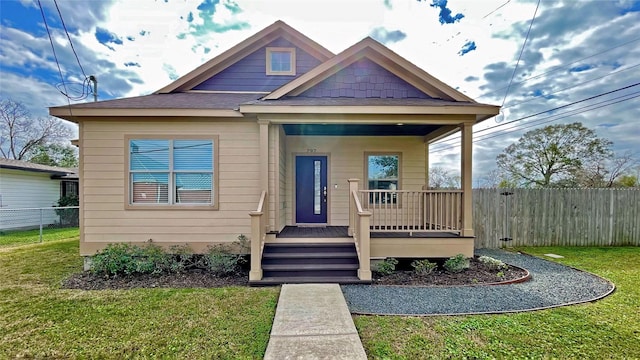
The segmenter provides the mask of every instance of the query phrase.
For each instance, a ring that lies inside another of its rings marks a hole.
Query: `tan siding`
[[[408,190],[421,190],[425,182],[425,157],[424,142],[422,137],[412,136],[395,137],[387,136],[382,137],[362,136],[355,137],[325,136],[305,137],[301,136],[288,136],[286,143],[287,158],[286,163],[287,174],[286,195],[286,222],[289,226],[294,223],[294,208],[293,189],[295,178],[293,166],[293,161],[295,154],[305,154],[308,149],[314,149],[317,154],[329,154],[329,174],[328,185],[330,206],[329,215],[329,225],[348,225],[348,178],[357,178],[361,180],[361,187],[365,186],[365,152],[394,152],[401,153],[401,189]],[[333,188],[336,183],[337,189]]]
[[[151,239],[155,242],[201,243],[206,242],[233,242],[238,234],[250,234],[250,218],[247,214],[256,206],[259,196],[258,181],[258,128],[255,123],[234,120],[226,122],[212,121],[138,121],[130,118],[126,121],[84,120],[81,129],[82,149],[81,153],[83,186],[82,193],[84,226],[82,242],[88,243],[80,248],[95,251],[96,247],[88,244],[109,242],[142,242]],[[219,210],[199,209],[173,209],[145,210],[139,209],[125,210],[125,183],[126,179],[125,148],[125,135],[145,135],[149,134],[168,135],[174,136],[211,134],[219,136],[218,150],[219,154]]]

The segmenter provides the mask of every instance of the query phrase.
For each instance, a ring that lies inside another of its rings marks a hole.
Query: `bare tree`
[[[73,134],[71,128],[61,120],[52,117],[40,118],[34,118],[21,102],[17,102],[10,99],[2,99],[0,102],[0,155],[5,158],[20,160],[26,159],[31,152],[41,145],[69,140]]]
[[[631,152],[626,152],[620,156],[611,158],[602,158],[595,162],[581,168],[575,172],[575,181],[579,187],[600,188],[608,188],[617,186],[617,181],[635,167],[638,163]]]
[[[429,184],[430,188],[435,189],[460,189],[460,176],[451,173],[447,170],[439,166],[435,166],[429,169]]]

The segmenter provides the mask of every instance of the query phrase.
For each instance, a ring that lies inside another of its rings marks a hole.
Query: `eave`
[[[500,108],[496,106],[482,105],[448,106],[305,106],[283,105],[261,105],[253,104],[251,105],[240,105],[240,112],[247,114],[333,114],[344,115],[351,114],[374,115],[428,115],[432,116],[453,115],[474,115],[476,122],[478,122],[497,115]]]
[[[180,108],[168,109],[147,108],[149,109],[129,108],[119,108],[115,109],[101,108],[76,108],[70,109],[66,107],[49,108],[49,114],[53,116],[77,123],[83,118],[88,117],[94,118],[105,117],[111,118],[118,117],[138,117],[147,118],[170,117],[206,117],[229,118],[241,118],[245,116],[239,111],[227,109],[184,109]]]

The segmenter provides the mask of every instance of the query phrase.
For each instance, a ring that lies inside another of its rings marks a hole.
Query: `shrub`
[[[413,268],[415,273],[419,275],[425,276],[430,274],[437,268],[437,264],[429,261],[428,259],[423,259],[421,260],[416,260],[411,263],[411,265]]]
[[[150,245],[143,247],[120,243],[121,244],[109,244],[105,249],[94,256],[92,260],[91,268],[91,272],[101,275],[109,276],[143,274],[157,274],[165,271],[170,267],[171,259],[160,246]]]
[[[103,250],[93,257],[91,265],[91,272],[101,275],[112,276],[123,274],[132,274],[136,272],[137,267],[135,257],[135,247],[128,244],[124,244],[110,244]]]
[[[134,247],[134,260],[136,264],[136,272],[142,274],[159,274],[165,272],[169,267],[171,263],[171,256],[166,253],[160,246],[154,245],[147,245],[143,247]]]
[[[491,269],[494,270],[506,269],[508,266],[503,262],[497,259],[491,257],[485,256],[480,256],[477,260],[484,264]]]
[[[469,268],[470,264],[468,259],[462,254],[459,254],[453,257],[452,257],[445,261],[444,266],[445,270],[452,273],[458,273],[463,271]]]
[[[187,245],[175,245],[169,248],[171,259],[168,270],[175,273],[180,273],[192,269],[200,269],[207,270],[207,259],[206,255],[198,254],[194,254],[192,249]]]
[[[377,271],[379,273],[382,275],[390,275],[394,273],[396,268],[397,263],[398,265],[398,260],[394,258],[387,258],[378,264]]]
[[[207,255],[207,269],[219,276],[229,275],[238,272],[241,264],[245,260],[241,255],[232,253],[230,247],[226,245],[220,244],[209,248]]]

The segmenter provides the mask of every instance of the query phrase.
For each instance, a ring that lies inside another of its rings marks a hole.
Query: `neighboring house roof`
[[[77,169],[64,168],[38,164],[17,160],[12,159],[0,158],[0,168],[7,169],[20,170],[34,172],[38,172],[49,173],[57,177],[72,179],[77,179]]]

